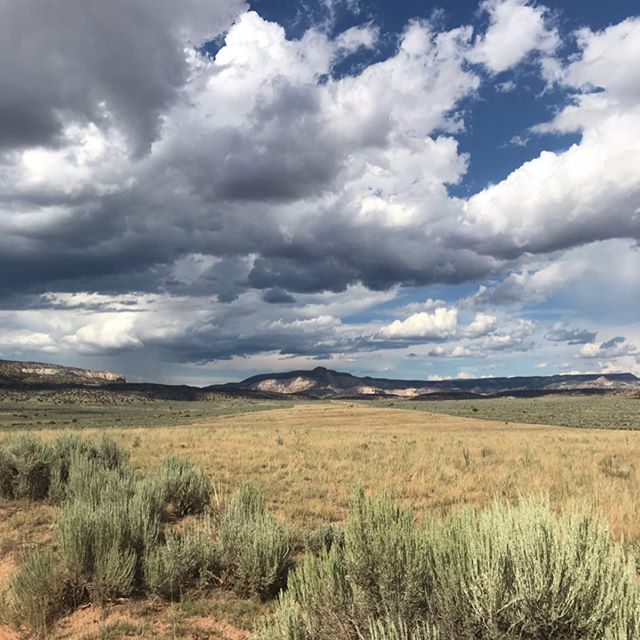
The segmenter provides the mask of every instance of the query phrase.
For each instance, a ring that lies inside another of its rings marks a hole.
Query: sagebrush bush
[[[102,601],[129,595],[135,587],[142,585],[142,568],[144,557],[157,543],[160,532],[160,510],[153,491],[149,491],[145,483],[134,479],[130,473],[123,473],[121,469],[107,470],[92,460],[85,460],[72,468],[69,481],[70,499],[65,503],[57,522],[55,538],[79,600],[89,594],[93,600]],[[82,478],[88,483],[84,490],[80,489]]]
[[[67,495],[67,487],[72,468],[75,464],[90,460],[98,467],[106,469],[126,469],[128,465],[128,454],[112,439],[105,435],[97,442],[92,441],[75,435],[63,434],[50,444],[44,442],[32,435],[23,435],[11,440],[0,449],[0,496],[11,500],[18,499],[40,500],[48,498],[61,502]]]
[[[170,600],[180,600],[185,592],[194,589],[201,589],[211,585],[218,579],[221,570],[220,553],[215,540],[213,528],[208,520],[204,522],[190,525],[178,532],[168,531],[163,544],[155,547],[145,557],[144,570],[145,582],[150,591]]]
[[[260,492],[252,484],[244,484],[232,497],[220,523],[219,532],[223,562],[229,582],[236,591],[243,595],[255,595],[264,599],[276,594],[285,584],[291,561],[291,542],[289,533],[265,508]]]
[[[613,544],[606,526],[586,513],[555,519],[544,504],[527,502],[516,509],[498,505],[479,513],[471,511],[453,515],[444,525],[432,527],[425,537],[435,549],[435,573],[437,581],[435,609],[440,617],[449,616],[454,627],[461,628],[474,637],[491,638],[498,636],[534,639],[554,638],[571,639],[604,637],[606,631],[616,625],[618,618],[636,606],[637,589],[633,564],[620,546]]]
[[[153,478],[165,507],[174,514],[179,517],[189,514],[198,514],[203,512],[211,500],[211,485],[206,474],[202,468],[197,465],[175,458],[169,458],[163,462]]]
[[[62,566],[49,548],[33,551],[24,559],[19,568],[10,580],[6,591],[3,595],[2,617],[18,628],[25,628],[31,636],[45,637],[53,625],[68,609],[68,596],[66,575]]]
[[[47,497],[51,479],[51,448],[32,435],[20,435],[3,447],[0,457],[0,489],[2,496],[8,499],[17,499],[40,500]]]
[[[553,517],[546,505],[529,501],[514,509],[497,504],[481,512],[468,510],[453,515],[442,523],[431,520],[416,528],[410,513],[396,509],[388,499],[370,500],[357,493],[345,526],[344,546],[335,546],[317,558],[308,556],[289,576],[289,588],[280,598],[274,617],[261,636],[273,640],[346,640],[366,638],[370,640],[453,638],[460,640],[596,640],[628,640],[638,636],[640,615],[639,596],[633,561],[617,544],[612,543],[606,527],[589,514],[579,513],[560,518]]]
[[[359,619],[390,617],[410,621],[427,608],[432,585],[432,566],[428,550],[423,547],[414,527],[414,518],[411,510],[402,510],[386,496],[376,500],[367,498],[362,491],[358,491],[353,498],[350,511],[344,527],[344,562],[349,575]]]

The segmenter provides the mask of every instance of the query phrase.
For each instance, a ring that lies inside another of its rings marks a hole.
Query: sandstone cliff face
[[[45,363],[10,361],[12,360],[0,360],[0,384],[74,384],[99,385],[114,383],[126,383],[125,377],[113,371],[98,371]]]

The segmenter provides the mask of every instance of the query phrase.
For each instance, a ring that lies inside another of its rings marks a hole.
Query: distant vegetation
[[[216,416],[264,410],[293,406],[293,399],[261,399],[227,396],[220,394],[209,400],[190,401],[150,399],[138,393],[115,392],[102,388],[48,390],[12,390],[0,388],[0,430],[37,429],[101,428],[123,426],[135,427],[181,425],[209,419]]]
[[[524,399],[510,397],[467,400],[412,401],[405,404],[399,402],[379,401],[381,406],[389,406],[392,402],[395,407],[443,413],[452,415],[512,422],[542,424],[590,428],[640,429],[640,397],[628,397],[612,395],[595,396],[575,395],[564,395]]]

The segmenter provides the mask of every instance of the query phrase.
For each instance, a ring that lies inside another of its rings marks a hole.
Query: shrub
[[[442,638],[485,640],[589,640],[596,638],[627,640],[638,637],[640,626],[640,607],[633,560],[616,544],[612,543],[607,529],[589,514],[581,513],[554,519],[546,505],[528,501],[515,509],[497,505],[481,512],[468,510],[453,515],[444,522],[429,521],[420,528],[413,525],[411,514],[395,507],[388,499],[368,500],[359,492],[355,498],[346,523],[343,547],[335,545],[317,558],[309,557],[289,575],[289,590],[281,596],[273,618],[263,631],[263,637],[272,640],[348,640],[364,638],[371,640],[412,640]]]
[[[50,447],[31,435],[22,435],[5,446],[0,457],[0,490],[5,498],[36,500],[44,499],[48,494],[51,476],[51,451]]]
[[[157,472],[155,479],[162,500],[165,506],[177,516],[181,517],[185,515],[202,513],[211,500],[211,485],[203,469],[198,466],[176,458],[168,458],[161,466]]]
[[[291,543],[289,533],[265,508],[262,498],[257,488],[250,484],[244,484],[233,496],[221,520],[219,531],[222,553],[222,561],[233,588],[243,595],[255,595],[263,599],[267,598],[275,594],[285,585],[291,559]]]
[[[287,590],[279,595],[277,608],[274,615],[261,630],[259,637],[265,640],[331,640],[358,638],[358,624],[356,620],[353,593],[346,572],[343,551],[335,545],[330,550],[321,552],[319,557],[307,555],[302,564],[289,574]]]
[[[20,567],[11,579],[3,599],[3,617],[18,627],[26,627],[32,636],[44,637],[58,618],[68,610],[66,578],[64,571],[50,549],[35,550],[25,558]]]
[[[13,458],[5,448],[0,448],[0,497],[7,499],[14,499],[14,479],[17,473],[17,470]]]
[[[83,599],[88,593],[95,601],[103,601],[130,594],[136,585],[141,583],[143,558],[157,542],[159,534],[159,511],[153,492],[147,490],[148,486],[142,482],[135,482],[130,474],[104,469],[93,460],[84,460],[82,464],[74,465],[70,476],[69,487],[72,497],[62,509],[56,528],[56,540],[60,548],[61,554],[74,586],[77,599]],[[83,477],[87,479],[87,489],[82,493],[78,484]],[[99,484],[103,483],[103,491],[99,493]],[[97,475],[92,477],[91,470]]]
[[[399,509],[387,496],[376,500],[365,497],[363,491],[358,491],[353,498],[349,515],[344,528],[345,561],[360,619],[389,617],[410,621],[427,606],[426,597],[431,590],[432,575],[427,550],[422,548],[419,538],[414,530],[412,511]]]
[[[634,608],[637,591],[632,563],[619,546],[612,544],[607,528],[586,513],[555,520],[545,505],[528,502],[515,509],[497,505],[480,513],[470,512],[454,515],[442,526],[432,528],[427,537],[434,547],[437,582],[435,607],[440,618],[450,617],[454,628],[464,628],[468,634],[478,638],[511,637],[534,639],[554,638],[571,639],[603,637],[606,630],[615,625],[618,618]]]
[[[94,461],[95,465],[105,469],[126,469],[128,465],[128,455],[110,438],[104,435],[98,443],[73,435],[65,434],[58,438],[50,445],[33,436],[20,436],[0,449],[0,496],[10,499],[20,499],[41,500],[48,497],[60,501],[67,496],[67,487],[72,468],[76,463],[88,460]]]
[[[189,526],[179,532],[170,531],[166,535],[164,544],[154,548],[145,556],[144,572],[146,584],[152,592],[170,600],[179,600],[185,591],[196,588],[203,588],[211,584],[220,573],[220,562],[219,551],[214,542],[213,530],[209,522]]]

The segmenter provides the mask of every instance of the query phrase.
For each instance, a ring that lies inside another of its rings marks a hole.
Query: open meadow
[[[108,433],[129,456],[135,472],[148,473],[172,456],[202,466],[211,484],[211,511],[219,514],[242,483],[249,481],[262,492],[266,507],[289,532],[295,560],[329,530],[326,525],[342,526],[357,486],[368,496],[386,495],[403,507],[410,507],[421,521],[427,513],[439,520],[467,505],[486,507],[496,501],[517,505],[531,497],[549,504],[552,513],[563,515],[590,508],[609,522],[611,537],[632,549],[640,538],[640,468],[640,431],[563,427],[426,412],[427,402],[414,409],[349,401],[286,403],[269,402],[258,412],[253,404],[234,401],[224,407],[212,408],[213,403],[155,402],[116,408],[117,420],[108,427]],[[156,597],[107,598],[101,605],[87,603],[54,625],[52,633],[55,638],[246,638],[274,608],[274,602],[244,591],[204,593],[196,590],[171,605]],[[23,499],[0,501],[0,584],[7,583],[26,551],[51,542],[61,507],[54,499],[30,502]],[[4,400],[1,415],[0,447],[17,434],[33,433],[50,443],[63,432],[79,432],[83,438],[98,438],[106,424],[81,404],[50,407],[50,411],[64,411],[64,417],[51,418],[42,402],[39,410],[30,403]],[[624,420],[637,406],[638,400],[622,400]],[[1,627],[0,637],[13,638],[8,627]],[[450,408],[442,403],[430,403],[428,409]],[[155,425],[145,411],[161,417]]]

